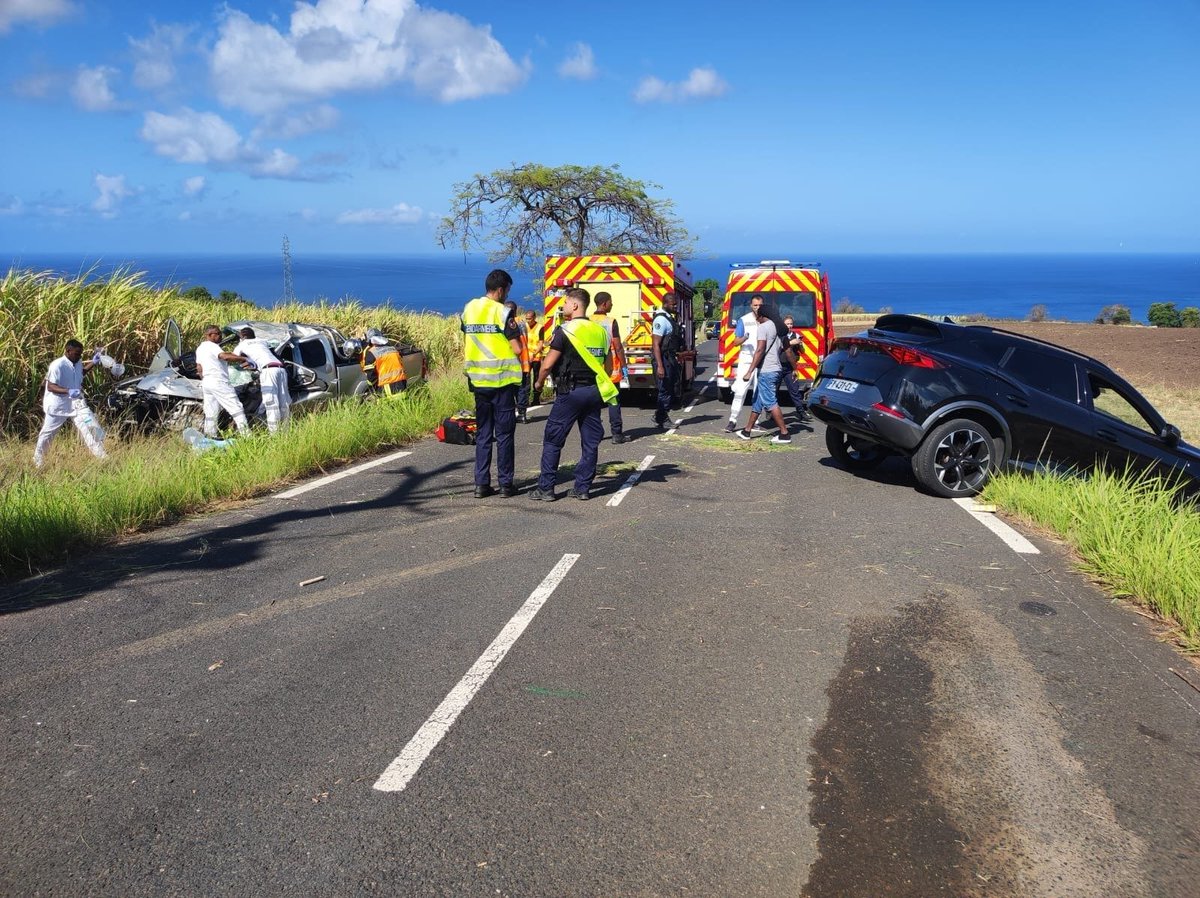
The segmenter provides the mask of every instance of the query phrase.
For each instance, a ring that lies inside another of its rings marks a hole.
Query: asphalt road
[[[626,409],[630,444],[604,447],[593,500],[472,499],[471,449],[425,441],[374,467],[289,498],[270,497],[157,532],[38,580],[0,587],[0,893],[7,895],[384,895],[1195,896],[1200,870],[1200,696],[1171,670],[1200,676],[1156,638],[1153,623],[1108,601],[1073,572],[1058,546],[1026,533],[1041,554],[1018,554],[958,505],[921,494],[901,460],[864,477],[841,471],[827,459],[821,431],[801,430],[791,448],[720,435],[726,412],[710,386],[671,436],[651,428],[649,408]],[[536,474],[545,408],[518,429],[518,481],[526,487]],[[618,504],[609,504],[639,464],[646,470]],[[1054,613],[1027,613],[1031,601]]]

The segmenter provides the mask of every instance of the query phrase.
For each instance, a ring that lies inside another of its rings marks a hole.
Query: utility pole
[[[283,301],[289,303],[295,302],[295,297],[292,273],[292,263],[290,249],[290,244],[288,236],[284,234],[282,243],[284,288]]]

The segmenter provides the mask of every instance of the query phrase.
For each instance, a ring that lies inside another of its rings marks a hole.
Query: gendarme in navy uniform
[[[540,391],[548,374],[553,373],[556,396],[545,426],[539,481],[529,493],[530,499],[552,501],[557,498],[554,489],[561,452],[572,426],[578,425],[581,439],[581,458],[575,469],[575,478],[571,496],[586,501],[596,469],[599,445],[603,437],[600,409],[617,399],[617,388],[608,372],[607,361],[612,346],[608,329],[586,318],[590,297],[583,288],[570,288],[565,295],[563,305],[565,321],[554,333],[534,390]]]

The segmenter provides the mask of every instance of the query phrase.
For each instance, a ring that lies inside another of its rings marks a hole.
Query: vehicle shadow
[[[819,465],[840,471],[847,475],[882,484],[905,487],[921,492],[908,459],[898,456],[892,455],[882,461],[877,467],[863,470],[851,470],[842,466],[831,457],[827,456],[818,460]]]
[[[204,528],[202,520],[182,524],[190,531],[182,539],[178,534],[136,539],[116,546],[100,547],[71,560],[68,566],[41,576],[7,585],[0,594],[0,616],[78,599],[93,592],[116,587],[135,576],[156,571],[186,566],[190,574],[228,570],[257,561],[270,537],[284,533],[290,525],[312,518],[335,519],[350,514],[403,507],[406,514],[431,518],[445,510],[446,489],[431,486],[439,475],[469,469],[473,461],[460,459],[431,470],[417,470],[408,465],[395,470],[396,486],[376,498],[347,504],[306,507],[283,503],[274,511],[266,511],[269,496],[256,500],[266,513],[218,526]]]

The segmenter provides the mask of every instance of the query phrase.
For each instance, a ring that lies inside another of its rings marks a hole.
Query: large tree
[[[474,247],[485,249],[492,261],[506,260],[520,269],[540,269],[546,253],[581,254],[592,253],[671,252],[685,258],[695,254],[694,239],[674,214],[671,200],[652,197],[648,192],[662,187],[626,177],[616,167],[547,166],[529,163],[457,183],[450,213],[443,218],[437,236],[443,246],[458,244],[465,252]]]

